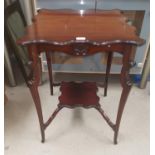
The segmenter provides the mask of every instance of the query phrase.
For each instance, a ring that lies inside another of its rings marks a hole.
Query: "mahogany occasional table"
[[[65,107],[70,108],[74,108],[78,106],[85,108],[94,108],[99,111],[107,123],[112,129],[114,132],[114,144],[117,144],[117,140],[120,123],[125,104],[131,88],[132,84],[129,77],[129,70],[133,63],[130,60],[131,50],[133,46],[143,45],[144,40],[140,38],[136,35],[136,31],[135,27],[127,24],[127,19],[123,16],[119,10],[104,11],[100,10],[90,10],[82,12],[80,10],[79,12],[71,10],[46,10],[44,9],[39,11],[38,15],[35,16],[33,24],[27,27],[25,35],[17,41],[18,44],[23,45],[27,47],[29,51],[29,56],[32,61],[32,77],[29,78],[27,83],[32,95],[36,108],[39,120],[42,138],[42,142],[46,141],[45,140],[45,130],[52,121],[56,115],[61,109]],[[43,121],[42,109],[39,95],[38,90],[38,86],[40,78],[39,75],[39,70],[38,66],[39,62],[39,57],[42,52],[46,53],[50,82],[51,94],[53,94],[53,87],[51,53],[54,52],[62,52],[74,56],[87,56],[95,54],[99,52],[106,52],[108,55],[107,66],[105,78],[105,85],[104,96],[108,95],[107,94],[108,80],[108,76],[110,72],[111,65],[113,52],[116,52],[121,54],[123,58],[123,63],[120,77],[120,81],[123,88],[119,103],[116,121],[114,124],[104,112],[99,103],[99,98],[96,93],[97,91],[97,87],[95,82],[84,82],[80,83],[74,82],[62,82],[60,87],[61,95],[59,98],[59,103],[56,109],[46,122]]]

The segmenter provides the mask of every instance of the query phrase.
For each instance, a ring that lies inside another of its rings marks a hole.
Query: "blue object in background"
[[[140,83],[142,79],[142,75],[140,74],[134,74],[136,75],[132,75],[132,80],[134,84],[139,85],[140,85]],[[147,81],[150,81],[150,74],[147,79]]]
[[[141,74],[136,74],[134,75],[133,76],[133,81],[135,84],[139,84],[141,80]]]

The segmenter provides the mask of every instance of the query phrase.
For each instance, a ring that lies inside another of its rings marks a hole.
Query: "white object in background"
[[[139,63],[138,62],[137,67],[142,68],[143,68],[143,63]]]
[[[37,7],[36,0],[31,0],[32,8],[32,10],[33,16],[37,15]]]
[[[28,25],[31,25],[32,23],[32,18],[34,14],[33,15],[32,4],[32,0],[20,0],[20,2],[22,6],[26,19]]]
[[[84,0],[81,0],[80,3],[82,5],[84,5]]]
[[[86,40],[86,37],[76,37],[77,42],[78,41],[82,41]]]

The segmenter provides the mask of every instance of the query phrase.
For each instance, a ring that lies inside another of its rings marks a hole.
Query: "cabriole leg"
[[[114,144],[117,144],[117,140],[119,128],[121,119],[125,105],[126,101],[130,91],[131,87],[130,86],[127,88],[123,88],[120,101],[118,111],[116,123],[115,127],[114,138]]]
[[[123,53],[123,64],[121,74],[121,79],[120,77],[121,84],[123,88],[119,104],[117,115],[115,127],[114,134],[114,144],[117,144],[117,140],[120,124],[122,116],[124,109],[129,93],[131,89],[132,84],[129,77],[130,61],[129,62],[130,58],[130,47],[128,50]]]
[[[36,109],[39,121],[41,133],[41,139],[42,137],[41,141],[44,142],[45,141],[45,137],[44,126],[43,117],[41,105],[40,99],[37,86],[36,85],[33,81],[31,82],[29,82],[29,87],[31,94],[33,98],[33,100],[35,104]]]
[[[36,109],[39,121],[41,133],[42,142],[46,141],[45,140],[44,126],[43,117],[42,111],[40,98],[38,90],[38,87],[40,79],[40,75],[39,72],[40,74],[39,63],[39,52],[37,46],[33,45],[29,46],[28,48],[30,60],[32,61],[32,72],[33,70],[32,75],[31,80],[28,81],[28,86],[30,90],[33,100],[35,104]]]

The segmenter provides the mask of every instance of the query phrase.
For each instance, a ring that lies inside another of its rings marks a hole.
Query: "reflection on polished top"
[[[104,11],[102,10],[89,10],[85,11],[81,10],[80,11],[66,10],[44,10],[39,11],[38,15],[35,16],[33,24],[27,27],[25,36],[18,40],[18,43],[25,45],[31,43],[47,43],[51,44],[60,45],[68,44],[74,42],[89,42],[95,45],[102,45],[114,43],[128,43],[135,44],[139,45],[144,43],[144,40],[139,38],[136,34],[136,29],[132,26],[127,24],[127,19],[123,16],[119,10]]]

